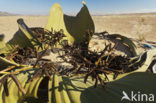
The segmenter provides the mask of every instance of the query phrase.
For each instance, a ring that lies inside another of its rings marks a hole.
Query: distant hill
[[[19,14],[14,14],[6,12],[4,12],[0,11],[0,16],[15,16]]]

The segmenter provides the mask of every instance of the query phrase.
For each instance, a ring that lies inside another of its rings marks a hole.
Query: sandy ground
[[[121,34],[130,38],[132,38],[138,40],[141,38],[139,37],[144,37],[146,41],[148,41],[155,42],[151,44],[153,45],[156,46],[156,14],[147,15],[120,15],[102,16],[93,16],[93,19],[95,24],[95,28],[96,32],[100,32],[107,31],[111,34]],[[46,24],[48,20],[48,16],[0,16],[0,34],[5,34],[5,41],[6,41],[10,40],[13,36],[14,33],[18,30],[17,19],[22,18],[23,18],[26,24],[30,27],[44,27]]]
[[[46,25],[48,18],[48,16],[0,16],[0,34],[5,34],[5,41],[6,41],[10,40],[13,36],[14,34],[18,29],[17,19],[22,18],[23,18],[25,22],[28,26],[29,27],[44,27]]]
[[[147,40],[156,41],[156,15],[124,15],[122,16],[99,16],[93,17],[95,23],[96,31],[96,32],[100,32],[105,30],[109,32],[110,33],[118,33],[124,35],[128,37],[134,38],[138,38],[138,35],[145,35],[145,37]],[[144,19],[144,21],[141,20]]]

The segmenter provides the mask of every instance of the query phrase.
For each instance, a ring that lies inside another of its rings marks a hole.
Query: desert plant
[[[62,10],[60,5],[56,3],[56,4],[53,5],[51,9],[49,19],[47,24],[45,28],[45,30],[47,30],[51,31],[51,28],[55,30],[56,31],[60,31],[58,30],[63,29],[64,31],[64,35],[65,33],[66,37],[65,39],[68,40],[69,44],[83,44],[85,42],[89,42],[90,38],[93,34],[95,30],[94,24],[87,7],[84,3],[83,6],[80,11],[75,17],[71,16],[65,15]],[[89,32],[87,31],[92,32],[90,36],[88,36],[86,32]]]
[[[145,73],[151,62],[156,54],[156,50],[154,49],[144,53],[144,54],[130,58],[123,57],[119,56],[113,54],[113,49],[110,44],[105,46],[104,50],[100,52],[96,52],[90,51],[86,49],[91,38],[94,33],[94,24],[88,11],[87,6],[83,2],[83,7],[76,17],[70,17],[64,15],[59,4],[55,4],[52,8],[51,14],[47,25],[44,30],[42,27],[37,29],[33,28],[28,28],[22,19],[18,20],[19,27],[19,31],[14,35],[13,39],[4,45],[4,41],[0,42],[0,54],[3,54],[4,57],[0,57],[0,76],[0,103],[21,103],[25,102],[30,103],[47,103],[45,102],[54,103],[96,103],[94,102],[103,103],[111,103],[115,102],[120,103],[122,95],[121,96],[122,91],[130,92],[131,90],[135,90],[147,93],[154,92],[151,90],[155,89],[155,74],[149,73]],[[42,58],[46,53],[50,49],[60,51],[65,53],[65,55],[58,55],[74,67],[70,69],[60,70],[58,68],[58,64],[54,62],[47,59]],[[124,37],[120,35],[114,35],[111,37],[122,39],[125,44],[130,47],[135,56],[135,47],[130,39]],[[33,65],[26,65],[22,62],[34,57],[37,59]],[[65,56],[71,58],[71,60],[66,59]],[[41,60],[43,63],[39,63]],[[67,44],[64,42],[67,41]],[[80,25],[76,24],[79,23]]]

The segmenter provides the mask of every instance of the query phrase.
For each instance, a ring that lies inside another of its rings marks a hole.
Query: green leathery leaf
[[[137,68],[139,68],[134,71],[122,74],[119,74],[116,79],[114,79],[114,75],[113,74],[109,74],[107,75],[109,79],[109,81],[114,81],[119,79],[129,74],[139,72],[146,72],[148,68],[154,59],[154,56],[156,56],[156,49],[152,49],[144,53],[138,57],[139,59],[139,61],[137,61],[133,64],[132,65],[139,63],[143,62],[142,63],[142,65],[137,67]]]
[[[18,74],[16,74],[16,76],[20,83],[23,88],[25,89],[26,93],[24,96],[21,91],[18,88],[14,81],[10,78],[8,80],[8,84],[9,96],[6,96],[5,92],[4,91],[3,85],[1,83],[0,86],[0,103],[24,103],[22,102],[26,101],[24,102],[29,101],[29,98],[33,98],[32,100],[36,101],[40,101],[38,99],[37,93],[39,86],[39,85],[43,78],[38,78],[34,80],[31,82],[27,83],[28,80],[36,70],[34,69],[30,69],[32,70],[26,70],[28,71],[21,72]],[[1,79],[3,77],[2,75]]]
[[[0,35],[0,49],[5,47],[4,36],[5,35]]]
[[[155,88],[156,82],[156,74],[148,73],[145,72],[153,59],[152,59],[155,54],[156,48],[145,53],[144,55],[146,54],[145,58],[144,63],[141,69],[138,66],[138,70],[126,74],[119,77],[111,82],[107,81],[107,85],[103,89],[100,85],[96,88],[94,88],[94,85],[95,81],[94,81],[89,77],[86,83],[84,83],[84,75],[78,75],[71,77],[64,76],[57,74],[51,74],[52,80],[49,80],[48,87],[48,94],[49,102],[52,103],[96,103],[94,102],[103,103],[113,103],[115,102],[120,103],[120,101],[122,97],[123,96],[122,91],[126,91],[124,92],[129,93],[132,91],[139,92],[146,94],[150,94],[149,93],[155,94],[155,91],[153,91]],[[24,103],[22,102],[31,103],[40,103],[42,99],[37,95],[39,88],[39,84],[40,86],[42,79],[43,81],[43,77],[39,77],[33,80],[32,82],[26,83],[28,79],[30,79],[34,74],[37,70],[37,68],[31,68],[28,70],[19,72],[16,76],[19,81],[26,92],[26,95],[23,95],[14,82],[11,78],[9,78],[8,83],[9,96],[6,96],[2,84],[0,84],[0,103],[11,103],[9,102],[18,103]],[[10,62],[3,59],[1,59],[1,61],[8,62]],[[0,77],[0,79],[4,77],[6,75],[4,75]],[[20,68],[21,69],[25,67]]]
[[[54,4],[51,8],[50,13],[50,17],[49,17],[47,25],[45,26],[45,30],[47,30],[52,31],[50,30],[56,31],[60,31],[61,29],[65,32],[63,33],[68,37],[64,38],[67,39],[70,45],[71,44],[75,44],[73,43],[78,44],[84,42],[88,42],[90,38],[87,34],[87,33],[85,32],[90,31],[94,33],[95,29],[93,20],[92,19],[88,10],[87,6],[84,4],[79,13],[75,16],[69,16],[63,13],[63,12],[60,5],[56,3],[57,4]],[[90,36],[92,36],[91,34]]]
[[[96,88],[94,88],[94,80],[93,82],[91,78],[89,78],[87,83],[84,83],[84,77],[82,76],[67,77],[67,76],[56,75],[54,74],[52,75],[53,79],[49,81],[48,91],[49,103],[96,103],[94,102],[103,103],[113,103],[115,102],[120,103],[123,95],[122,92],[124,91],[130,95],[129,93],[133,90],[136,94],[138,92],[146,94],[150,94],[151,93],[155,95],[156,91],[152,91],[155,89],[156,82],[156,74],[146,73],[141,73],[137,72],[139,73],[133,73],[113,82],[109,82],[105,85],[105,89],[100,86]],[[37,93],[39,86],[39,85],[43,79],[44,78],[38,78],[31,82],[26,84],[26,82],[30,76],[31,75],[37,70],[33,69],[18,74],[16,75],[22,86],[25,90],[27,95],[23,95],[19,90],[11,78],[8,81],[9,96],[5,95],[3,86],[0,83],[0,103],[11,103],[9,102],[16,103],[41,103],[41,101],[39,97],[38,99]]]
[[[94,89],[94,81],[89,77],[86,83],[84,83],[84,75],[76,75],[72,77],[63,76],[58,74],[51,74],[52,80],[48,80],[48,85],[47,90],[48,98],[50,103],[121,103],[121,99],[123,95],[122,92],[125,91],[130,96],[131,91],[137,92],[145,94],[150,94],[148,93],[156,94],[155,88],[156,82],[156,74],[146,73],[147,68],[148,68],[152,61],[154,56],[156,55],[156,49],[152,49],[140,56],[135,58],[139,58],[133,65],[138,64],[143,61],[143,64],[135,71],[119,75],[114,81],[112,74],[108,74],[109,81],[107,81],[107,84],[104,89],[100,86]],[[47,26],[44,28],[51,31],[51,29],[58,31],[63,28],[65,35],[68,37],[66,38],[71,44],[76,43],[85,42],[83,41],[89,40],[89,36],[85,34],[87,29],[94,32],[94,24],[85,3],[83,7],[76,17],[68,16],[63,13],[59,4],[55,4],[51,9],[50,17]],[[6,96],[3,85],[0,82],[0,103],[39,103],[48,102],[41,98],[38,94],[41,83],[45,81],[44,77],[38,77],[31,82],[27,82],[36,72],[38,68],[31,68],[28,70],[24,70],[20,72],[15,75],[19,81],[22,87],[25,89],[26,93],[24,96],[15,83],[10,77],[8,80],[8,84],[9,96]],[[17,44],[21,47],[28,46],[33,48],[36,43],[39,45],[37,40],[35,36],[31,31],[21,19],[18,20],[19,27],[19,31],[14,35],[13,39],[6,44],[2,41],[0,43],[0,53],[9,53]],[[21,66],[21,68],[18,68],[20,65],[0,57],[0,71],[10,66],[17,66],[17,69],[21,69],[30,66]],[[135,56],[136,55],[134,43],[127,38],[120,35],[112,35],[116,38],[120,38],[124,44],[128,45]],[[1,79],[7,75],[2,75],[0,78]]]
[[[21,47],[32,47],[33,49],[34,45],[38,44],[36,45],[39,46],[41,45],[38,41],[33,33],[32,34],[31,28],[27,28],[29,27],[24,23],[23,19],[18,19],[17,21],[19,28],[19,29],[14,35],[12,39],[6,43],[4,48],[1,49],[1,43],[0,46],[0,54],[4,54],[9,53],[13,50],[14,50],[15,46],[19,45],[17,46]]]
[[[136,50],[136,46],[131,39],[128,38],[119,34],[113,34],[109,35],[106,35],[110,38],[117,39],[121,39],[121,42],[129,47],[132,54],[132,56],[136,56],[137,54]]]
[[[141,92],[139,93],[148,94],[156,94],[156,91],[152,91],[155,89],[156,82],[156,74],[146,73],[141,73],[137,72],[139,73],[133,73],[126,76],[116,81],[107,83],[105,87],[106,88],[103,88],[99,86],[96,88],[94,88],[94,83],[90,78],[89,80],[85,85],[83,76],[67,77],[57,75],[53,75],[53,81],[50,81],[49,84],[49,96],[50,103],[120,103],[123,96],[122,92],[124,91],[130,95],[130,92],[133,91],[136,93]]]
[[[6,46],[6,45],[4,41],[4,35],[0,35],[0,55],[1,53],[1,52],[6,53],[6,48],[5,50]]]

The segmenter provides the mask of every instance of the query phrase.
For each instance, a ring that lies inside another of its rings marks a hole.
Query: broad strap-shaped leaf
[[[4,39],[5,36],[4,35],[0,35],[0,54],[3,53],[7,53],[6,49],[6,45]]]
[[[137,56],[137,61],[134,61],[136,62],[130,65],[130,66],[134,65],[135,66],[136,64],[137,68],[136,66],[137,69],[134,71],[122,74],[120,74],[115,78],[117,79],[114,79],[114,75],[112,74],[108,74],[109,81],[112,81],[117,80],[129,74],[139,72],[146,72],[148,68],[154,59],[154,58],[156,55],[156,49],[152,49],[144,53],[138,57]],[[136,60],[136,57],[135,58]]]
[[[15,47],[13,46],[18,45],[20,47],[27,47],[25,46],[33,47],[34,43],[33,45],[34,42],[32,41],[35,40],[35,37],[31,31],[31,28],[30,30],[24,22],[23,19],[18,19],[17,21],[19,28],[19,29],[16,33],[15,35],[14,33],[14,37],[7,43],[7,46]]]
[[[5,47],[4,36],[5,35],[0,35],[0,49]]]
[[[32,47],[33,49],[34,45],[38,46],[36,45],[40,45],[40,44],[36,38],[36,37],[32,32],[30,28],[28,28],[28,26],[24,23],[23,19],[18,19],[17,21],[19,28],[19,29],[14,35],[12,39],[5,44],[5,47],[1,49],[0,47],[0,54],[10,53],[17,45],[20,47]]]
[[[145,94],[149,94],[150,93],[155,94],[155,91],[153,91],[155,88],[156,82],[156,75],[151,73],[145,73],[145,72],[153,59],[152,59],[156,52],[155,53],[156,48],[147,52],[142,55],[140,61],[144,63],[139,69],[133,72],[128,73],[121,75],[120,75],[114,80],[112,75],[108,75],[109,81],[114,81],[110,83],[108,81],[105,89],[100,86],[94,89],[94,85],[95,81],[94,81],[89,77],[86,84],[84,82],[84,75],[79,75],[71,77],[64,76],[53,74],[52,76],[52,80],[49,81],[47,88],[48,89],[47,93],[49,100],[50,103],[96,103],[94,102],[103,103],[113,103],[115,102],[120,103],[121,99],[123,95],[122,92],[125,91],[129,96],[131,91],[138,92]],[[34,74],[38,69],[29,68],[31,69],[27,70],[18,73],[16,76],[19,81],[21,85],[25,90],[27,95],[23,95],[15,83],[12,79],[8,79],[8,84],[9,96],[6,96],[3,85],[0,82],[0,103],[8,103],[12,102],[14,103],[18,102],[21,103],[31,101],[39,103],[40,103],[42,99],[44,101],[43,97],[38,95],[39,89],[40,84],[41,85],[42,81],[46,81],[41,77],[39,77],[33,80],[32,82],[26,83]],[[26,68],[29,66],[24,66],[22,67],[17,69],[21,69]],[[6,59],[1,59],[4,63],[4,61],[9,63],[9,61],[4,60]],[[1,79],[6,75],[2,75],[0,79]],[[139,63],[139,61],[136,62]]]
[[[131,91],[137,93],[139,92],[145,94],[156,94],[156,91],[154,91],[156,83],[156,76],[155,74],[145,73],[132,73],[116,81],[112,82],[106,84],[105,88],[102,88],[100,85],[96,88],[94,88],[94,82],[93,80],[89,78],[87,83],[85,85],[84,81],[84,77],[82,76],[78,76],[70,77],[57,75],[53,74],[52,76],[52,80],[50,80],[48,84],[50,86],[46,87],[48,88],[47,94],[48,92],[49,103],[96,103],[94,102],[103,103],[113,103],[115,102],[120,103],[123,96],[123,91],[124,91],[130,96]],[[39,90],[39,86],[44,78],[37,78],[33,80],[33,81],[26,84],[27,80],[31,77],[36,70],[34,69],[30,69],[30,70],[23,72],[20,73],[16,75],[21,85],[25,90],[27,95],[23,95],[21,91],[18,88],[15,83],[11,78],[8,80],[8,84],[9,96],[6,96],[2,84],[0,84],[0,103],[21,103],[25,102],[30,103],[39,103],[43,102],[42,100],[38,95]],[[48,102],[46,101],[45,101],[44,102]]]
[[[39,85],[41,82],[43,78],[38,78],[36,79],[32,82],[27,83],[28,79],[30,79],[30,77],[34,74],[35,70],[34,69],[26,71],[25,71],[18,74],[16,76],[20,83],[22,87],[23,87],[26,92],[26,93],[24,96],[17,86],[14,81],[10,78],[8,80],[7,86],[8,85],[9,96],[6,96],[6,94],[4,88],[2,84],[0,84],[0,103],[23,103],[25,101],[29,101],[31,99],[35,101],[37,101],[37,93],[39,86]],[[0,77],[2,78],[5,76]],[[31,102],[33,103],[33,101]]]
[[[129,75],[128,75],[123,78],[116,81],[112,82],[106,84],[105,88],[100,87],[94,88],[94,83],[90,78],[89,80],[85,85],[84,80],[85,79],[81,76],[71,77],[71,78],[55,75],[53,75],[53,81],[50,81],[49,84],[49,97],[50,103],[121,103],[121,99],[124,95],[122,94],[124,90],[130,97],[131,95],[131,91],[135,92],[136,94],[139,92],[145,94],[156,94],[156,91],[154,91],[156,83],[156,76],[155,74],[143,73],[134,73]],[[139,102],[142,103],[144,102]]]
[[[88,31],[92,31],[94,33],[95,30],[93,21],[88,10],[87,6],[84,4],[82,8],[79,13],[75,16],[69,16],[64,14],[62,10],[60,5],[56,3],[57,4],[55,4],[51,7],[50,16],[47,24],[45,28],[47,30],[52,31],[50,30],[58,31],[62,29],[64,32],[64,33],[67,37],[68,38],[64,38],[68,40],[69,44],[85,42],[87,40],[88,42],[89,38],[89,37],[86,32]],[[90,36],[92,36],[91,34]]]
[[[111,39],[111,38],[114,39],[120,39],[122,43],[129,47],[130,51],[131,52],[133,57],[136,56],[137,56],[136,47],[136,46],[133,42],[133,41],[126,37],[119,34],[111,34],[106,36]]]

